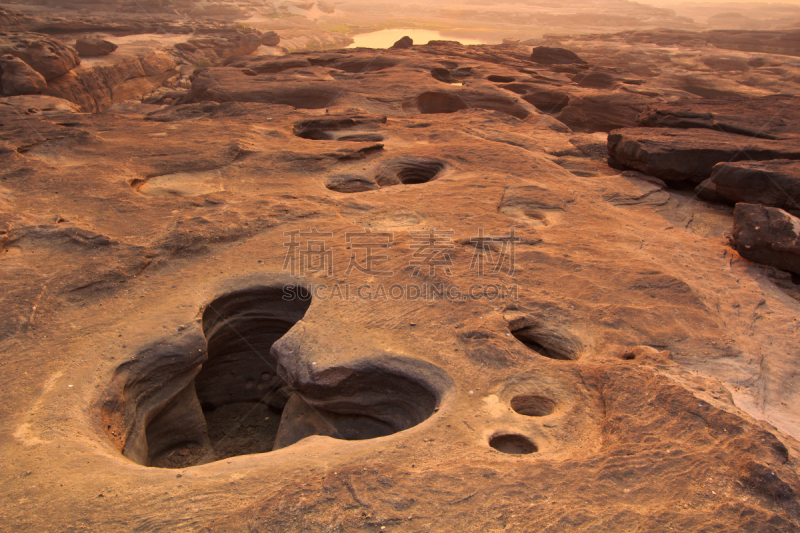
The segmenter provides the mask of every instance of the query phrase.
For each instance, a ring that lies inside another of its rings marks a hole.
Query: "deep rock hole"
[[[146,466],[169,468],[182,468],[240,455],[268,452],[288,446],[308,436],[322,435],[349,440],[376,438],[407,429],[427,419],[436,409],[440,398],[431,388],[409,377],[367,365],[357,368],[332,367],[310,381],[288,383],[271,348],[303,317],[311,302],[309,293],[301,287],[294,287],[295,298],[284,300],[284,285],[278,285],[233,292],[216,299],[207,306],[202,316],[202,329],[205,342],[200,337],[157,343],[117,369],[110,392],[102,408],[103,425],[107,435],[128,458]]]
[[[382,187],[403,184],[409,185],[426,183],[436,179],[445,168],[445,163],[435,159],[419,157],[402,157],[384,163],[379,169],[375,177],[375,181]]]
[[[514,337],[521,342],[528,348],[541,355],[548,358],[558,360],[573,360],[574,358],[565,353],[547,348],[539,342],[541,342],[540,337],[537,330],[533,328],[528,327],[510,331]]]
[[[536,395],[519,395],[512,398],[510,402],[511,408],[516,412],[522,415],[536,417],[546,416],[552,414],[555,408],[555,402],[548,398]]]
[[[502,434],[491,437],[489,444],[491,447],[503,453],[517,455],[530,454],[538,451],[538,447],[529,439],[523,435],[513,434]]]

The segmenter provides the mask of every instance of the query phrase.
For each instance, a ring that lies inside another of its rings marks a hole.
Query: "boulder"
[[[2,32],[0,36],[0,54],[9,54],[19,58],[43,76],[46,81],[62,76],[77,66],[80,62],[79,55],[75,49],[54,38],[41,34],[17,32]]]
[[[261,44],[265,46],[277,46],[280,42],[280,37],[275,31],[269,31],[264,33],[261,37]]]
[[[717,163],[744,160],[800,159],[800,144],[789,140],[768,140],[705,129],[639,128],[626,128],[611,132],[608,139],[609,164],[634,169],[670,182],[690,181],[698,184],[710,176],[713,168]]]
[[[753,204],[740,203],[735,206],[733,236],[737,251],[741,256],[755,262],[772,266],[795,273],[800,275],[800,220],[782,209]]]
[[[744,202],[780,208],[790,211],[800,212],[800,161],[786,160],[774,160],[772,161],[744,161],[729,163],[719,163],[712,170],[711,179],[715,186],[717,193],[733,202]]]
[[[563,48],[548,47],[540,46],[534,48],[531,55],[531,60],[537,63],[549,65],[566,64],[573,64],[586,65],[587,63],[573,52]]]
[[[76,43],[75,48],[82,57],[103,56],[107,55],[115,51],[119,47],[115,44],[100,38],[79,38]]]
[[[409,36],[404,36],[393,44],[391,48],[394,49],[407,49],[413,47],[413,41]]]
[[[0,57],[0,80],[2,83],[1,91],[3,96],[11,96],[35,94],[41,93],[47,86],[44,77],[19,58],[7,54]]]

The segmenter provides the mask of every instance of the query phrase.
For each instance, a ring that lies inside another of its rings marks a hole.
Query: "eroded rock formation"
[[[736,109],[698,98],[674,75],[709,59],[711,52],[646,58],[625,47],[607,63],[603,42],[573,50],[584,62],[536,63],[524,46],[467,46],[443,42],[386,51],[347,50],[258,57],[245,53],[263,38],[243,29],[230,39],[214,31],[185,41],[180,53],[220,61],[193,69],[182,92],[149,100],[96,95],[179,68],[177,51],[136,59],[143,75],[92,88],[93,75],[114,73],[122,46],[101,65],[82,66],[48,84],[98,112],[88,114],[64,99],[38,95],[0,98],[0,259],[3,265],[0,341],[4,354],[1,449],[10,466],[2,497],[5,524],[16,529],[325,531],[332,530],[538,531],[703,530],[790,531],[800,529],[797,390],[798,236],[799,224],[775,186],[791,192],[798,151],[791,110],[759,128],[754,112],[785,97],[746,93]],[[696,200],[688,190],[710,177],[709,191],[735,202],[737,193],[766,204],[719,205]],[[726,70],[736,91],[766,91],[767,81],[746,86],[743,72]],[[792,86],[795,66],[786,63],[780,86]]]

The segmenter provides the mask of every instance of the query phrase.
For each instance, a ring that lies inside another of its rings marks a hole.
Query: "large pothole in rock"
[[[102,406],[103,430],[125,456],[145,466],[183,468],[239,455],[261,453],[283,448],[313,434],[348,440],[361,440],[389,435],[415,426],[433,414],[446,388],[440,384],[449,381],[439,369],[421,361],[392,359],[388,369],[378,357],[321,368],[317,374],[302,371],[300,377],[291,373],[299,354],[281,354],[273,346],[303,318],[311,302],[310,294],[303,287],[280,283],[227,293],[209,303],[202,314],[202,331],[155,343],[116,370],[110,391]]]
[[[381,165],[376,174],[375,180],[380,187],[384,187],[402,184],[410,185],[426,183],[438,178],[446,166],[444,162],[432,158],[407,156],[397,158],[387,161]]]

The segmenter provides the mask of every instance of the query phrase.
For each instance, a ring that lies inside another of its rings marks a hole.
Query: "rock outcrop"
[[[0,93],[4,96],[10,96],[36,94],[43,92],[47,85],[44,77],[33,69],[22,60],[12,55],[2,55],[0,59]]]
[[[58,40],[42,34],[13,32],[0,32],[0,54],[9,54],[19,58],[39,73],[48,81],[64,75],[81,63],[78,53],[71,47]]]
[[[117,102],[133,99],[139,99],[144,94],[151,92],[160,87],[170,78],[177,74],[177,65],[172,56],[162,52],[154,52],[145,56],[135,56],[117,61],[108,66],[94,66],[90,68],[73,70],[66,75],[49,82],[45,94],[77,103],[85,112],[95,112],[103,110]]]

